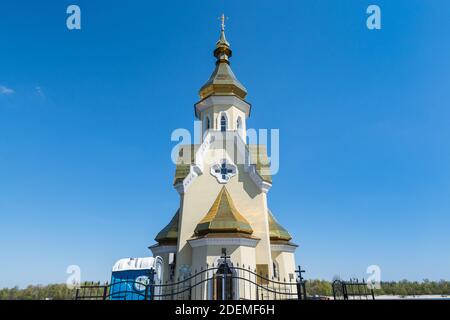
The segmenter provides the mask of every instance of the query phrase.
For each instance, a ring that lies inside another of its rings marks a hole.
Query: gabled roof
[[[240,233],[250,235],[254,232],[253,231],[249,223],[238,211],[235,207],[230,195],[224,185],[219,193],[216,199],[208,212],[204,217],[197,225],[194,232],[196,236],[203,236],[210,233]]]
[[[175,214],[172,218],[168,225],[167,225],[159,232],[155,238],[156,241],[161,244],[176,244],[177,242],[178,236],[178,232],[179,212],[180,210],[178,209]]]
[[[277,222],[272,213],[271,210],[268,210],[269,235],[271,241],[278,241],[276,240],[288,241],[292,239],[292,238],[288,231]]]

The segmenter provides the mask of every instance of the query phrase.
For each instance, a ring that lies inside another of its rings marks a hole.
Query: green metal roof
[[[195,235],[199,236],[211,233],[235,232],[240,233],[251,234],[253,231],[248,221],[239,213],[235,207],[230,195],[225,187],[222,188],[212,206],[205,216],[198,224],[194,231]]]
[[[292,239],[292,238],[288,231],[277,222],[272,213],[271,210],[268,210],[269,234],[270,240],[281,240],[288,241]]]
[[[179,146],[178,157],[176,163],[176,167],[174,180],[173,185],[183,181],[189,173],[191,164],[193,164],[195,160],[195,154],[198,149],[200,145],[198,144],[194,144],[190,145],[183,145]]]
[[[155,240],[159,243],[171,243],[175,242],[176,244],[178,237],[178,232],[179,212],[180,210],[178,209],[175,214],[172,218],[168,225],[167,225],[159,232],[155,238]]]

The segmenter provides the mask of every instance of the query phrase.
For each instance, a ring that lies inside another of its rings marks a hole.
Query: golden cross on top
[[[221,17],[218,18],[221,20],[221,30],[223,31],[225,28],[225,20],[229,18],[224,16],[226,15],[222,14]]]

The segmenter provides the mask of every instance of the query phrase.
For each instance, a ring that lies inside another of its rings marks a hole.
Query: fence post
[[[348,300],[347,284],[344,280],[342,283],[342,288],[344,300]]]
[[[149,300],[154,300],[155,287],[154,289],[155,283],[154,279],[155,275],[155,271],[152,267],[152,269],[150,269],[149,281],[150,291],[150,298]],[[148,288],[146,288],[146,299],[147,301],[149,297],[148,296]]]
[[[303,293],[303,297],[305,301],[307,299],[306,284],[306,280],[304,280],[302,281]]]
[[[106,300],[107,297],[108,283],[107,281],[104,286],[103,296],[103,300]]]
[[[302,293],[301,284],[299,279],[297,279],[297,286],[296,284],[297,290],[297,294],[298,300],[302,300]]]
[[[212,276],[212,282],[211,289],[212,287],[212,292],[211,297],[212,295],[212,300],[218,300],[217,293],[217,286],[216,279],[216,275],[213,271]]]
[[[336,289],[337,291],[336,286],[337,280],[334,280],[332,284],[333,300],[336,300]]]
[[[297,282],[297,295],[299,300],[307,299],[306,298],[306,289],[304,285],[302,274],[303,272],[304,274],[305,270],[302,270],[300,264],[295,272],[298,273]],[[302,295],[302,291],[304,291],[303,293]]]
[[[227,300],[226,297],[226,270],[225,272],[222,276],[222,300]]]
[[[144,300],[148,300],[148,294],[149,288],[149,284],[147,284],[146,283],[145,288]]]

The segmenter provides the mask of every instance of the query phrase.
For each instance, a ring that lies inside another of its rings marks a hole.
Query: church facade
[[[272,182],[266,145],[247,144],[247,131],[246,122],[250,116],[251,106],[246,100],[247,90],[237,79],[230,67],[231,47],[225,36],[223,16],[222,27],[214,52],[216,64],[211,76],[199,91],[200,100],[195,104],[195,117],[202,122],[202,138],[199,144],[183,145],[179,146],[174,181],[174,187],[180,195],[179,206],[170,221],[155,237],[156,243],[149,247],[154,256],[161,256],[164,261],[164,282],[171,281],[203,269],[207,266],[218,265],[225,254],[229,256],[227,263],[247,267],[270,278],[291,281],[295,278],[295,259],[294,255],[297,245],[292,242],[291,235],[275,218],[268,204],[268,192],[272,186]]]

